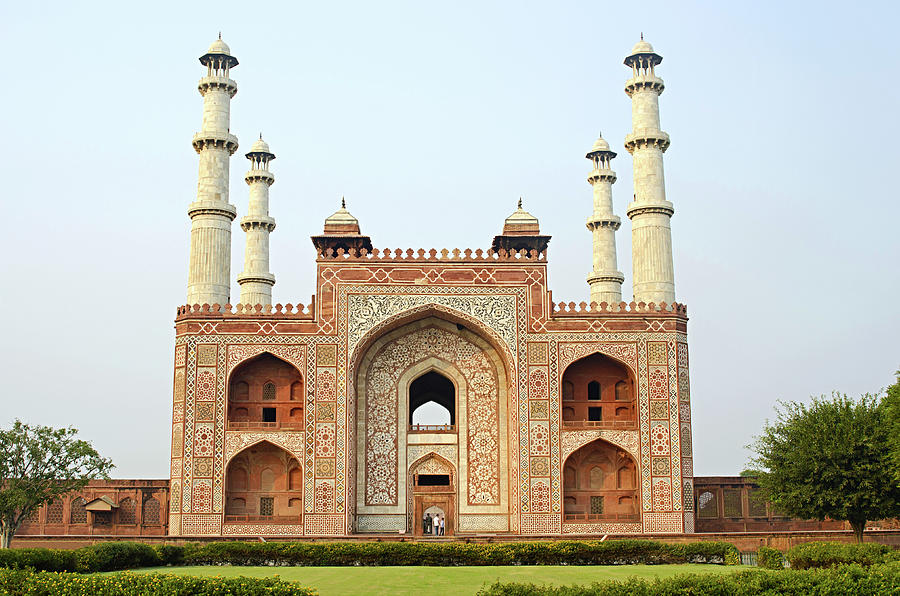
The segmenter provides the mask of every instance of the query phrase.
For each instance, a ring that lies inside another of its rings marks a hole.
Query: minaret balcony
[[[233,205],[220,201],[194,201],[189,207],[188,213],[189,217],[193,217],[197,215],[216,215],[225,217],[233,221],[237,214],[237,210]]]
[[[588,229],[592,231],[596,228],[602,228],[606,227],[611,228],[614,230],[618,230],[621,225],[621,220],[618,216],[612,215],[595,215],[587,219],[586,225]]]
[[[668,134],[657,129],[637,129],[627,135],[625,139],[625,148],[629,153],[633,153],[635,149],[650,146],[654,146],[665,152],[668,148],[670,144],[670,138]]]
[[[629,204],[626,212],[627,218],[632,219],[636,216],[647,214],[660,214],[672,216],[675,212],[673,203],[668,201],[644,202],[638,200]]]
[[[615,183],[617,179],[616,171],[606,168],[596,169],[591,171],[587,179],[589,183],[593,184],[598,181],[607,181],[610,183]]]
[[[203,95],[213,89],[218,89],[227,92],[233,98],[237,91],[237,82],[225,76],[210,75],[202,78],[198,83],[198,91]]]
[[[199,153],[204,149],[209,148],[216,148],[228,150],[230,154],[234,154],[239,145],[238,140],[236,136],[226,132],[214,131],[205,131],[194,134],[192,144],[196,152]]]
[[[265,228],[270,232],[274,230],[276,226],[275,219],[268,216],[248,215],[241,218],[240,225],[243,231],[248,231],[255,228]]]
[[[267,170],[256,169],[254,170],[249,170],[245,175],[245,180],[248,185],[255,182],[264,182],[270,185],[273,184],[275,179],[274,174]]]
[[[655,91],[659,96],[664,90],[664,83],[662,79],[653,75],[649,74],[639,74],[626,82],[625,88],[625,92],[630,98],[634,92],[645,90]]]

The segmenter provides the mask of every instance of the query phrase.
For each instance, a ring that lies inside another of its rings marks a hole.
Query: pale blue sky
[[[667,191],[677,210],[673,220],[677,297],[689,306],[696,474],[737,474],[747,461],[744,447],[760,429],[777,399],[800,399],[836,389],[856,394],[888,385],[900,363],[898,200],[897,181],[900,130],[896,2],[840,2],[593,2],[167,3],[4,3],[0,9],[1,98],[0,167],[4,185],[0,307],[2,314],[0,425],[19,417],[34,423],[75,426],[117,464],[117,477],[166,477],[168,468],[174,311],[185,299],[189,220],[185,211],[196,190],[197,159],[189,142],[200,126],[199,57],[220,30],[240,61],[231,127],[245,150],[260,130],[277,155],[271,210],[279,225],[271,238],[276,302],[307,302],[314,290],[312,236],[343,196],[377,247],[487,247],[520,195],[551,240],[550,285],[556,300],[586,301],[590,256],[588,163],[583,157],[600,130],[618,153],[613,200],[622,219],[631,191],[631,159],[621,146],[630,126],[630,103],[622,88],[628,72],[621,62],[642,32],[665,59],[658,72],[667,82],[661,101],[662,126],[673,138],[666,159]],[[245,162],[232,160],[232,203],[246,212]],[[630,296],[630,227],[627,220],[618,236],[620,264]],[[243,234],[235,225],[233,274],[241,270]]]

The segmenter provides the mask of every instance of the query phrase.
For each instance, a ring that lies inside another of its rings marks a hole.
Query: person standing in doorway
[[[442,537],[445,533],[445,519],[443,515],[441,515],[440,518],[440,534]]]

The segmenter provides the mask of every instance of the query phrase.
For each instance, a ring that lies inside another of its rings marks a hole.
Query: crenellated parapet
[[[550,303],[551,316],[581,315],[590,314],[602,314],[606,315],[625,314],[672,314],[682,316],[687,316],[687,305],[679,303],[674,303],[670,305],[664,302],[658,303],[633,302],[627,303],[623,301],[615,304],[610,304],[606,302],[593,302],[587,303],[583,301],[577,304],[573,302]]]
[[[315,298],[307,306],[300,303],[294,304],[257,304],[253,305],[240,303],[235,305],[227,304],[223,306],[218,304],[199,304],[178,306],[176,310],[176,321],[187,318],[205,317],[222,318],[257,318],[261,316],[310,320],[315,316]]]
[[[344,250],[340,248],[336,250],[330,248],[319,252],[316,258],[320,261],[326,261],[335,260],[339,261],[388,262],[427,262],[450,263],[479,262],[516,262],[529,261],[547,263],[547,250],[525,250],[515,251],[484,249],[404,249],[374,249],[370,251],[364,248]]]

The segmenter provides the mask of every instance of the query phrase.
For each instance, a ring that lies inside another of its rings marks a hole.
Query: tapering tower
[[[618,304],[622,299],[621,287],[625,276],[617,269],[617,255],[615,235],[621,224],[620,218],[613,213],[612,192],[612,185],[616,180],[616,173],[611,168],[611,161],[617,155],[600,135],[586,156],[594,165],[588,177],[588,182],[593,186],[593,213],[587,221],[587,227],[593,234],[593,269],[587,278],[590,289],[590,301],[598,303]]]
[[[641,41],[636,44],[624,62],[632,71],[632,76],[626,83],[625,92],[631,98],[633,130],[625,138],[625,147],[633,157],[634,201],[628,206],[627,215],[632,221],[633,288],[635,302],[671,303],[675,302],[674,277],[670,221],[674,211],[673,204],[666,200],[663,161],[663,154],[669,146],[669,136],[660,130],[660,123],[658,99],[664,88],[663,80],[655,75],[655,67],[663,60],[641,36]]]
[[[269,188],[274,182],[274,176],[269,170],[269,163],[276,158],[260,133],[260,138],[255,142],[246,156],[251,162],[251,168],[244,177],[249,187],[249,203],[247,216],[242,218],[240,224],[246,235],[244,270],[237,278],[241,290],[240,302],[245,305],[270,305],[272,301],[272,287],[275,283],[275,277],[270,271],[269,235],[275,228],[275,220],[269,216]]]
[[[193,146],[199,155],[198,187],[196,201],[190,205],[188,215],[192,219],[187,299],[189,304],[226,304],[230,301],[231,224],[236,216],[236,209],[229,202],[229,159],[238,147],[238,140],[230,131],[230,101],[237,91],[237,85],[229,76],[230,70],[239,63],[219,36],[199,60],[207,69],[207,74],[199,81],[198,89],[204,99],[201,131],[193,136]]]

